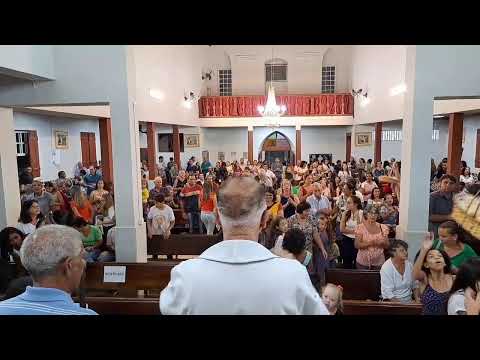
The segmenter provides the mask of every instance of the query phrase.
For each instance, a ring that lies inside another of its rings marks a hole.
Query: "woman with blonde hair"
[[[94,211],[85,193],[81,189],[77,187],[73,193],[72,200],[70,203],[71,208],[74,216],[77,218],[79,217],[84,219],[88,224],[93,224]]]

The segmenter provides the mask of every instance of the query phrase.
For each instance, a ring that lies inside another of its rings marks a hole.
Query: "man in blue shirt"
[[[102,176],[99,174],[97,172],[93,166],[92,165],[89,169],[89,173],[84,177],[84,181],[87,187],[87,195],[89,196],[92,191],[95,190],[98,181],[102,179]]]
[[[79,286],[86,265],[81,237],[79,232],[72,228],[60,225],[47,225],[38,229],[25,239],[20,250],[20,257],[23,265],[29,272],[33,280],[33,287],[28,285],[25,292],[13,298],[0,302],[0,315],[98,315],[93,310],[82,308],[72,300],[71,295]]]

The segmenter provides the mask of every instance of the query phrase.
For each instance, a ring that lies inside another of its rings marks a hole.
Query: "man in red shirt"
[[[200,220],[200,199],[202,192],[202,186],[196,183],[196,179],[195,176],[189,175],[188,182],[180,192],[180,196],[183,200],[183,206],[182,210],[184,215],[188,216],[189,226],[189,232],[192,233],[198,228],[198,233],[202,233],[202,230]]]

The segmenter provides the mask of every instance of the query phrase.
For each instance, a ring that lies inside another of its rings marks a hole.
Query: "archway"
[[[293,164],[294,162],[295,155],[289,140],[285,135],[278,131],[274,131],[266,137],[262,144],[258,157],[260,161],[266,161],[269,163],[273,163],[277,157],[283,164],[284,160],[288,164]]]

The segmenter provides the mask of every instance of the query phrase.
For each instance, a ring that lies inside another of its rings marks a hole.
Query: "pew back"
[[[343,298],[350,300],[371,300],[376,301],[380,299],[381,289],[380,276],[380,272],[376,270],[339,269],[328,269],[326,272],[326,282],[342,286],[343,290]]]
[[[344,315],[421,315],[422,305],[418,303],[413,303],[407,304],[388,302],[365,301],[361,300],[343,300],[344,310]]]
[[[160,262],[136,263],[120,263],[116,262],[108,263],[98,263],[88,264],[82,284],[83,289],[118,290],[163,290],[170,280],[170,273],[173,267],[177,265],[180,261],[162,261]],[[104,266],[126,266],[125,283],[108,282],[104,282]]]
[[[205,250],[219,242],[221,238],[217,235],[189,234],[171,234],[168,239],[164,239],[163,236],[157,235],[152,236],[152,238],[147,240],[147,254],[155,256],[162,255],[199,255],[205,251]]]

